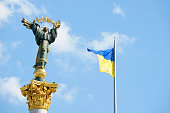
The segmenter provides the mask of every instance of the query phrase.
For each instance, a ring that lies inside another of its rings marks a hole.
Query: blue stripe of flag
[[[114,60],[114,48],[108,49],[106,50],[102,50],[96,51],[92,49],[88,49],[87,47],[87,51],[92,52],[96,54],[98,54],[102,56],[107,60],[115,61]]]

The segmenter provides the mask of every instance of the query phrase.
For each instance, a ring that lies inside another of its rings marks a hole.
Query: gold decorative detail
[[[29,110],[36,109],[44,109],[48,110],[50,102],[48,101],[51,100],[51,93],[55,93],[57,90],[58,84],[54,83],[50,83],[42,82],[34,80],[31,80],[31,83],[26,85],[26,86],[20,88],[23,96],[26,97],[27,97],[28,102],[27,102],[29,109]]]
[[[46,18],[42,17],[41,19],[35,18],[37,19],[30,23],[31,22],[28,22],[24,17],[23,20],[20,22],[25,23],[23,25],[27,27],[29,29],[31,29],[31,24],[36,22],[35,21],[39,22],[37,23],[43,23],[45,21],[52,24],[57,28],[61,27],[59,26],[61,25],[59,20],[55,23],[54,21],[49,18],[45,17]]]
[[[34,73],[33,73],[35,78],[40,77],[41,78],[45,78],[47,74],[45,68],[41,68],[41,65],[40,67],[36,67]]]
[[[49,18],[45,17],[46,18],[42,17],[41,19],[36,18],[36,21],[39,23],[43,23],[45,21],[52,24],[57,28],[61,27],[60,26],[60,21],[59,20],[55,23],[54,21]]]
[[[27,27],[25,28],[31,29],[31,23],[29,23],[24,17],[23,20],[20,22],[25,23],[23,25]],[[34,22],[35,22],[35,21],[34,20]]]

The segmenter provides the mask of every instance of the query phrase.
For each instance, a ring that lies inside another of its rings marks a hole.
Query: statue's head
[[[48,27],[44,27],[43,30],[45,32],[49,31],[48,30]]]

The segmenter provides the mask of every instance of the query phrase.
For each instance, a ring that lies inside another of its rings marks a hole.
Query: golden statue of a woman
[[[29,23],[24,17],[23,20],[20,22],[24,23],[23,25],[27,27],[27,28],[32,30],[35,37],[36,43],[39,47],[36,59],[36,62],[34,66],[33,66],[35,69],[34,74],[35,78],[45,78],[46,75],[45,66],[47,64],[47,60],[49,51],[49,45],[54,42],[57,36],[57,30],[60,26],[60,21],[57,21],[55,24],[50,18],[49,20],[46,16],[45,18],[41,17],[43,18],[41,19],[36,18],[36,21],[40,23],[44,22],[45,21],[53,24],[53,27],[49,32],[48,27],[43,27],[43,28],[42,30],[39,24],[35,23],[35,19],[32,23]]]

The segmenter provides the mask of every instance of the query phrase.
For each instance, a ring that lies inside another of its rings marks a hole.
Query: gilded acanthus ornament
[[[27,97],[27,101],[28,101],[27,103],[29,108],[28,108],[29,110],[36,109],[44,109],[48,110],[51,98],[51,93],[53,93],[57,91],[58,84],[54,83],[51,83],[43,82],[35,80],[31,80],[31,83],[26,85],[26,86],[20,88],[23,96],[26,97]]]

